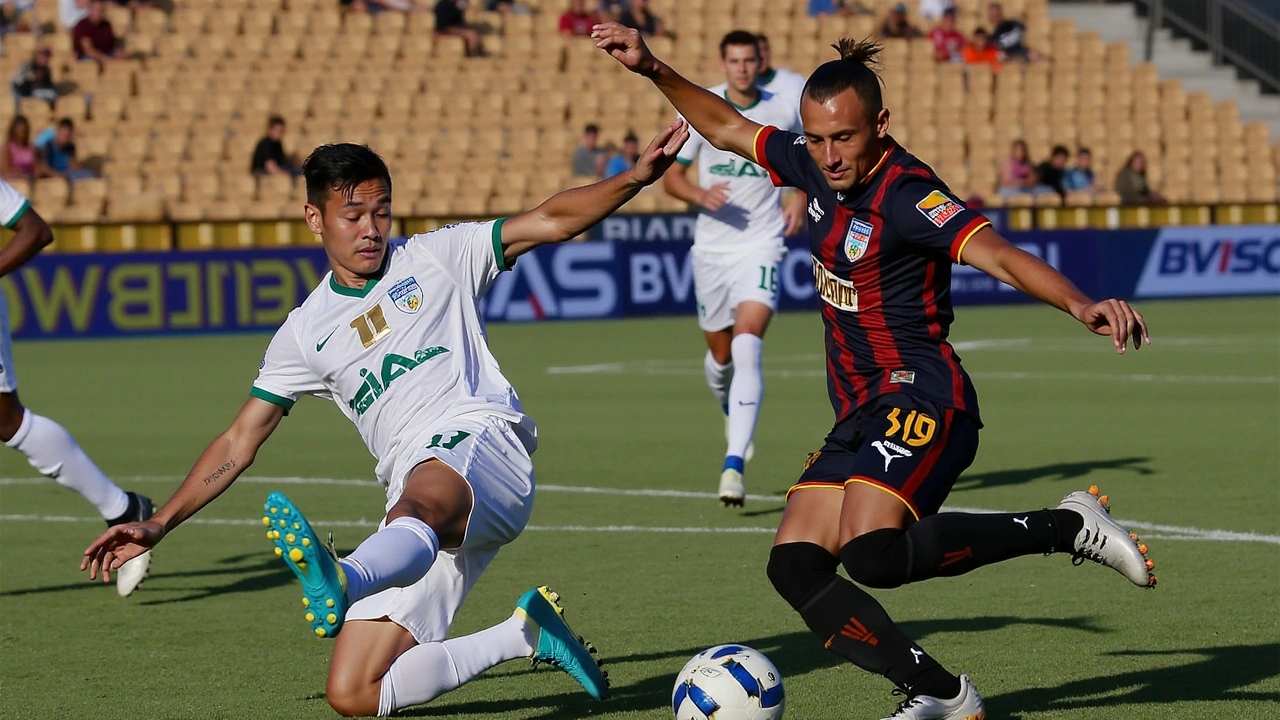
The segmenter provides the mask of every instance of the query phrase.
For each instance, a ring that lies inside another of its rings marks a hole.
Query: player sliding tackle
[[[981,423],[974,389],[947,337],[953,314],[949,295],[951,262],[965,262],[1071,315],[1094,333],[1110,336],[1117,352],[1150,342],[1142,316],[1121,300],[1092,301],[1048,265],[1008,244],[981,215],[965,207],[929,168],[892,140],[874,63],[880,47],[841,39],[838,59],[822,65],[808,78],[801,104],[803,135],[751,122],[722,99],[685,80],[651,54],[637,32],[612,23],[595,27],[598,45],[626,67],[650,79],[708,143],[765,167],[775,184],[795,186],[810,195],[809,237],[826,334],[828,388],[837,420],[820,451],[812,454],[790,494],[767,568],[772,583],[828,648],[864,669],[886,676],[908,696],[891,717],[912,720],[984,718],[983,702],[966,675],[954,676],[900,631],[876,600],[858,586],[890,588],[939,576],[952,576],[1017,556],[1063,552],[1112,567],[1140,587],[1155,585],[1144,547],[1109,515],[1105,500],[1092,491],[1071,493],[1055,509],[1009,514],[937,513],[957,478],[974,460]],[[853,583],[835,574],[842,563]]]
[[[561,667],[597,699],[607,695],[607,682],[584,644],[564,622],[554,594],[542,588],[524,594],[509,620],[472,635],[444,640],[455,613],[499,548],[517,538],[530,517],[534,488],[531,460],[537,432],[487,346],[478,305],[498,275],[535,246],[569,240],[606,217],[664,173],[689,135],[684,122],[674,123],[656,136],[632,170],[596,184],[559,193],[535,209],[504,220],[451,226],[390,244],[392,185],[386,164],[367,147],[347,144],[321,146],[303,164],[307,188],[306,223],[321,237],[332,271],[280,328],[269,345],[251,395],[228,430],[209,445],[173,497],[148,521],[112,528],[87,549],[81,568],[104,576],[150,548],[228,488],[252,463],[256,453],[301,395],[331,398],[356,427],[377,461],[376,476],[387,489],[387,514],[378,530],[341,561],[329,553],[297,507],[278,492],[268,496],[263,519],[267,536],[303,584],[305,617],[319,637],[337,637],[325,692],[330,705],[343,715],[382,715],[430,700],[504,661],[524,657]]]

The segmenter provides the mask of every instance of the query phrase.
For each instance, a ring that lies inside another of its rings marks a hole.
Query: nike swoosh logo
[[[325,338],[316,344],[316,349],[317,353],[321,352],[324,347],[336,331],[339,328],[335,327]]]

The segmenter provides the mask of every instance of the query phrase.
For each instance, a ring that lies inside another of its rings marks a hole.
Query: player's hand
[[[788,237],[799,234],[804,229],[806,220],[806,204],[803,202],[795,202],[793,201],[785,206],[783,210],[784,227],[784,235]]]
[[[80,567],[80,571],[89,570],[91,580],[96,579],[100,569],[104,583],[110,582],[110,573],[120,567],[126,562],[150,550],[163,538],[165,533],[163,525],[153,520],[143,522],[123,524],[110,527],[86,549]]]
[[[688,125],[683,119],[678,119],[654,137],[638,159],[634,167],[629,171],[633,180],[642,185],[650,185],[663,175],[674,163],[680,150],[690,136]]]
[[[1077,319],[1091,331],[1099,335],[1110,336],[1118,354],[1124,354],[1129,340],[1132,339],[1135,350],[1139,349],[1144,343],[1149,345],[1151,341],[1146,323],[1142,315],[1124,300],[1108,299],[1089,305],[1083,306],[1076,314]]]
[[[628,28],[615,21],[596,25],[592,28],[591,37],[597,40],[597,46],[613,57],[629,70],[641,74],[651,73],[657,64],[656,59],[645,43],[638,30]]]
[[[713,185],[709,188],[703,190],[698,204],[707,211],[714,212],[719,210],[726,205],[730,194],[730,184],[727,180]]]

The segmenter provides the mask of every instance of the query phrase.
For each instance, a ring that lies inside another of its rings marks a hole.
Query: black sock
[[[846,544],[841,551],[842,562],[854,581],[871,587],[890,588],[935,577],[960,575],[982,566],[1030,554],[1045,554],[1072,548],[1075,536],[1083,526],[1083,517],[1071,510],[1041,510],[1026,513],[996,514],[940,513],[923,519],[906,530],[883,529],[864,534]]]
[[[128,499],[128,504],[127,508],[123,514],[115,519],[107,520],[108,527],[110,527],[134,521],[139,511],[140,505],[140,501],[137,495],[133,492],[126,492]]]

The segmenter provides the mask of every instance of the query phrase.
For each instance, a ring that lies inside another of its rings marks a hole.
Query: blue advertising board
[[[94,337],[145,334],[274,330],[324,277],[327,259],[319,248],[164,253],[43,255],[0,281],[0,290],[7,296],[12,331],[17,338]],[[597,232],[614,234],[614,239],[539,248],[521,258],[512,271],[502,274],[482,302],[482,314],[488,322],[611,318],[695,313],[690,234],[693,226],[676,216],[623,217],[607,220]],[[1043,231],[1005,234],[1012,243],[1053,265],[1090,295],[1136,298],[1280,294],[1280,228],[1273,226],[1189,227],[1136,231]],[[807,243],[801,238],[791,238],[779,272],[780,308],[786,310],[813,308],[817,304]],[[1029,298],[973,268],[953,267],[952,300],[957,305],[1029,302]],[[649,241],[630,241],[633,229]],[[620,223],[611,229],[602,227],[613,219]]]

